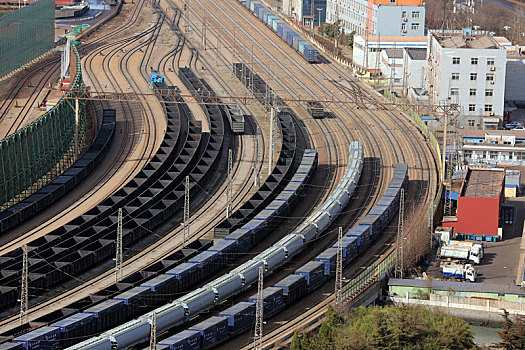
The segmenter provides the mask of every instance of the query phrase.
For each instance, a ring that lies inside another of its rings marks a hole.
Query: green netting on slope
[[[14,11],[4,16],[0,17],[0,78],[28,63],[39,56],[51,50],[54,46],[54,36],[55,4],[54,0],[38,0],[20,9]]]

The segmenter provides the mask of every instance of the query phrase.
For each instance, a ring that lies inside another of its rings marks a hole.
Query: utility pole
[[[156,322],[156,313],[157,312],[153,311],[152,316],[150,321],[151,323],[150,342],[150,350],[155,350],[156,346]]]
[[[255,152],[254,173],[254,185],[257,189],[258,188],[259,172],[259,168],[258,164],[259,160],[259,138],[260,128],[258,124],[257,124],[255,136],[255,143],[256,147]]]
[[[262,350],[262,344],[263,310],[263,305],[264,307],[263,298],[263,286],[264,268],[259,266],[258,283],[258,288],[256,308],[255,327],[254,346],[254,350]]]
[[[229,149],[228,154],[228,177],[227,196],[227,200],[226,217],[228,219],[232,212],[232,161],[233,163],[232,155],[232,151],[233,150]]]
[[[270,138],[269,147],[268,168],[268,175],[271,175],[273,167],[272,163],[273,163],[274,143],[274,137],[273,135],[275,111],[275,107],[271,106],[270,117]]]
[[[446,153],[447,153],[446,149],[447,145],[447,139],[448,133],[447,135],[448,119],[448,107],[445,107],[444,119],[443,138],[443,147],[442,158],[441,177],[441,181],[445,181],[445,177]]]
[[[405,236],[404,238],[404,223],[403,219],[404,213],[404,189],[401,189],[400,197],[399,212],[398,225],[398,229],[396,243],[396,262],[395,277],[398,278],[398,276],[403,279],[403,273],[404,255],[403,253]]]
[[[115,278],[116,283],[120,281],[122,277],[123,250],[122,243],[123,226],[122,221],[122,208],[119,208],[118,211],[117,232],[116,253]]]
[[[190,209],[189,208],[190,204],[189,187],[189,176],[186,176],[185,181],[185,198],[184,202],[183,235],[183,247],[185,247],[187,242],[187,240],[189,237],[189,217],[190,217],[189,213]]]
[[[430,204],[429,206],[428,223],[430,235],[430,249],[432,252],[433,246],[433,216],[434,212],[433,200],[433,196],[431,196]]]
[[[21,294],[20,323],[22,325],[28,322],[28,249],[27,245],[22,246],[23,254],[22,278],[21,289]]]
[[[335,288],[335,306],[341,306],[343,301],[342,294],[342,278],[343,264],[343,260],[342,231],[342,227],[339,227],[338,238],[337,254]]]

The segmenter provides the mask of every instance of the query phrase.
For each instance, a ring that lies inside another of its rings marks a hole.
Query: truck
[[[448,278],[453,278],[458,279],[467,280],[474,283],[477,277],[477,272],[475,268],[470,264],[464,264],[452,262],[445,262],[440,265],[443,275]]]
[[[480,264],[484,254],[483,244],[476,242],[471,242],[451,241],[442,245],[440,252],[440,259],[452,259],[457,260],[470,261],[476,264]]]

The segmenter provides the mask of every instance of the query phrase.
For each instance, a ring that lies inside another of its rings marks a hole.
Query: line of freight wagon
[[[43,345],[48,349],[64,347],[79,341],[84,337],[99,333],[109,328],[108,325],[115,326],[123,319],[139,315],[141,305],[160,305],[172,296],[187,290],[233,260],[236,254],[248,252],[266,236],[269,228],[278,225],[289,206],[293,204],[313,173],[317,163],[317,152],[313,150],[305,150],[299,169],[285,188],[267,207],[245,225],[223,239],[216,240],[212,247],[161,275],[156,277],[113,298],[45,327],[40,328],[16,338],[12,342],[22,344],[26,350],[36,349]],[[203,311],[221,302],[231,295],[247,288],[257,279],[258,267],[252,272],[244,271],[242,283],[220,278],[207,286],[196,290],[181,298],[156,310],[158,329],[169,328],[177,323],[181,323]],[[140,318],[118,328],[130,328],[138,332],[144,329],[141,324],[146,318]],[[121,344],[127,339],[135,339],[122,332],[122,336],[116,335]]]
[[[50,206],[64,196],[78,184],[86,178],[103,159],[112,140],[114,134],[116,119],[116,111],[112,109],[104,109],[103,114],[102,123],[97,135],[85,153],[65,171],[47,185],[42,188],[27,198],[0,213],[0,233],[4,233],[8,230],[29,219]],[[9,163],[8,159],[4,159],[5,164]]]
[[[271,174],[264,183],[248,202],[231,215],[236,218],[229,229],[241,227],[267,206],[279,193],[289,181],[300,165],[297,160],[297,151],[298,143],[302,143],[296,135],[296,126],[288,109],[283,109],[277,116],[277,121],[283,140],[278,159]],[[67,344],[67,338],[74,338],[79,341],[78,337],[86,334],[88,325],[78,321],[76,315],[54,323],[66,324],[69,330],[61,336],[62,345]],[[140,301],[136,300],[132,305],[122,304],[121,307],[128,307],[132,309],[118,312],[119,317],[113,324],[111,321],[105,322],[105,328],[99,330],[105,330],[117,324],[116,322],[128,319],[138,315],[138,305]],[[191,278],[189,282],[180,287],[174,287],[178,294],[192,287],[205,277],[204,273],[196,272]],[[193,89],[196,83],[202,88],[206,87],[197,82],[195,77],[188,72],[184,72],[183,81]],[[168,300],[168,295],[157,293],[153,305],[160,305]],[[88,304],[83,308],[93,310],[106,310],[111,303],[104,302],[103,305],[98,305],[91,309]],[[129,276],[132,281],[130,288],[141,285],[142,279],[137,283],[133,276]],[[296,196],[300,193],[301,188],[295,184],[291,188],[297,191]],[[287,208],[281,208],[280,215],[287,215]],[[149,281],[150,284],[160,283],[164,284],[165,280],[161,278],[159,282]],[[191,256],[181,261],[193,261]],[[220,267],[219,261],[215,261],[214,267]],[[143,310],[146,306],[143,302],[140,306]],[[148,299],[152,299],[154,295],[148,295]],[[161,262],[170,265],[169,261]],[[304,173],[304,167],[299,170]],[[35,334],[41,334],[38,329]],[[122,283],[128,283],[125,279]],[[203,266],[198,269],[202,270]],[[192,82],[187,78],[191,78]]]
[[[253,294],[246,302],[238,303],[214,316],[157,343],[156,350],[187,350],[210,349],[227,340],[253,328],[255,321],[257,294]],[[338,246],[338,241],[333,246],[327,249],[317,256],[314,261],[309,262],[298,269],[292,274],[279,281],[272,287],[268,287],[263,290],[263,319],[269,319],[304,296],[318,288],[329,279],[335,276]],[[374,239],[375,240],[398,211],[401,189],[406,187],[408,180],[408,167],[406,163],[398,163],[388,188],[375,206],[359,224],[348,230],[342,240],[343,266],[346,266],[360,254],[364,253]]]
[[[115,251],[115,236],[117,221],[117,209],[122,207],[125,211],[123,242],[124,247],[128,247],[146,235],[167,219],[183,209],[184,187],[183,180],[187,174],[191,177],[190,192],[194,195],[199,192],[214,175],[228,143],[229,133],[225,133],[223,116],[218,108],[209,110],[210,124],[214,126],[209,133],[202,133],[197,121],[187,121],[191,113],[186,105],[175,103],[165,103],[165,110],[168,117],[168,124],[162,144],[150,162],[131,180],[122,188],[86,213],[47,235],[28,244],[32,248],[28,255],[33,262],[29,272],[36,275],[29,281],[30,295],[38,295],[40,290],[47,290],[113,256]],[[15,304],[20,294],[19,285],[21,258],[21,249],[8,254],[0,262],[0,269],[11,272],[1,278],[0,305],[5,310],[7,306]],[[181,123],[181,115],[187,118]],[[174,97],[166,94],[167,100]]]
[[[303,38],[287,25],[284,23],[260,2],[247,0],[239,2],[248,9],[248,10],[271,29],[306,60],[310,63],[315,63],[319,62],[319,52]]]
[[[213,308],[227,299],[244,291],[251,285],[257,282],[260,266],[264,269],[265,276],[271,274],[274,270],[287,263],[293,258],[304,251],[309,244],[320,236],[338,216],[350,200],[359,181],[363,164],[363,150],[361,142],[352,142],[349,147],[349,161],[342,178],[335,190],[319,209],[306,220],[292,233],[285,236],[275,244],[252,259],[234,269],[229,273],[186,295],[142,317],[115,328],[96,337],[89,339],[70,348],[71,349],[124,349],[143,342],[149,338],[150,332],[150,322],[153,312],[156,316],[157,332],[161,333],[190,319],[202,312]],[[236,244],[226,243],[228,239],[223,240],[221,244],[231,245],[232,249],[243,249],[244,245],[255,239],[259,240],[263,237],[256,237],[249,228],[234,231],[235,238],[232,237]]]

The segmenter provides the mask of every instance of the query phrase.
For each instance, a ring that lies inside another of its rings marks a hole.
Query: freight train
[[[248,302],[240,302],[212,317],[174,335],[158,342],[156,350],[209,349],[228,339],[253,328],[255,321],[257,294],[249,298]],[[317,256],[314,261],[309,262],[298,269],[292,274],[279,281],[272,287],[268,287],[263,290],[263,315],[265,319],[270,318],[286,307],[293,304],[299,299],[318,288],[326,281],[335,276],[338,242],[331,247],[327,249]],[[406,163],[398,163],[395,169],[394,175],[386,191],[379,201],[364,219],[356,226],[348,231],[342,239],[343,266],[347,265],[360,254],[364,252],[374,238],[379,234],[398,211],[401,189],[406,187],[408,180],[408,167]]]
[[[264,23],[305,59],[310,63],[317,63],[319,60],[318,55],[319,57],[318,51],[303,38],[283,22],[261,3],[258,1],[252,1],[248,0],[244,1],[239,1],[258,18]]]
[[[64,348],[82,339],[119,324],[123,318],[135,317],[140,314],[141,305],[161,305],[169,301],[170,297],[191,287],[204,276],[208,276],[213,273],[227,261],[233,260],[234,254],[249,252],[251,248],[265,237],[270,226],[276,225],[282,215],[286,215],[287,207],[297,199],[300,192],[312,175],[317,164],[317,151],[306,149],[304,153],[297,171],[278,196],[262,211],[246,224],[223,239],[215,240],[213,246],[189,260],[142,284],[83,311],[51,324],[15,338],[13,342],[20,343],[27,349],[38,349],[42,346],[47,349]],[[270,270],[276,268],[272,265],[274,261],[270,255],[258,260],[258,264],[248,264],[232,278],[219,279],[157,310],[157,324],[159,329],[170,327],[183,322],[201,312],[214,306],[233,294],[240,292],[256,281],[259,266],[264,265]],[[132,321],[130,329],[127,322],[122,331],[129,329],[137,330],[135,326],[141,325],[145,318]],[[119,346],[135,337],[127,335],[122,338],[117,336]],[[286,247],[281,247],[283,253]]]
[[[170,328],[181,324],[201,313],[218,305],[228,298],[247,290],[249,286],[257,282],[259,268],[263,268],[265,274],[269,274],[274,270],[290,261],[323,233],[349,202],[359,181],[363,164],[363,148],[361,142],[352,142],[349,148],[350,159],[340,182],[335,190],[322,207],[307,219],[292,233],[287,235],[257,256],[204,286],[193,291],[139,318],[121,325],[76,345],[69,349],[94,349],[127,348],[145,341],[149,338],[151,317],[155,312],[157,332],[163,332]],[[199,260],[201,265],[182,264],[171,271],[172,276],[165,276],[153,285],[149,284],[142,287],[150,287],[148,291],[135,291],[136,294],[157,292],[161,295],[177,292],[163,288],[168,278],[179,279],[188,282],[191,273],[202,268],[209,274],[216,260],[204,259],[205,255],[211,255],[216,251],[215,259],[224,258],[232,254],[244,253],[250,251],[254,240],[259,241],[264,238],[264,231],[258,231],[256,227],[264,227],[269,217],[282,215],[280,211],[288,202],[285,198],[294,194],[301,184],[293,180],[311,173],[308,158],[317,157],[315,150],[308,150],[303,157],[301,165],[290,182],[275,200],[246,225],[230,234],[224,239],[218,240]],[[209,337],[207,329],[200,329],[201,334],[197,348],[201,349],[202,337]],[[127,303],[135,303],[141,298],[136,296]],[[119,318],[119,313],[111,309],[113,316]],[[267,316],[272,315],[272,309],[267,309]],[[97,329],[92,329],[90,334],[97,333]],[[268,299],[273,294],[267,291]],[[279,291],[274,296],[279,299]]]

